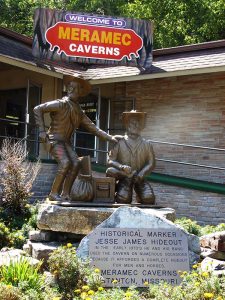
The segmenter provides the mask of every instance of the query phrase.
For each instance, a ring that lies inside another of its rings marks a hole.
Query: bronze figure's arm
[[[117,145],[114,145],[113,149],[110,150],[107,162],[107,166],[109,167],[108,172],[109,172],[112,174],[110,175],[111,177],[114,172],[113,169],[119,170],[118,171],[117,175],[120,175],[125,177],[129,177],[133,175],[132,172],[132,168],[129,166],[121,163],[117,161],[118,151],[119,147],[119,143],[115,144]]]
[[[91,133],[99,137],[100,139],[105,140],[116,143],[117,141],[118,140],[114,137],[108,134],[104,131],[99,128],[83,113],[82,115],[81,124]]]
[[[142,180],[146,175],[150,174],[155,167],[155,156],[152,145],[149,143],[148,159],[148,163],[138,172],[136,177],[140,180]]]
[[[60,104],[59,100],[52,100],[54,101],[47,102],[34,107],[34,115],[36,124],[39,128],[39,136],[42,141],[46,141],[47,134],[46,133],[44,119],[44,114],[52,112],[57,111],[60,109]]]

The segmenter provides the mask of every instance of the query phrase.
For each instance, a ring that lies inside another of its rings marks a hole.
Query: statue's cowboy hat
[[[142,112],[134,110],[132,110],[128,112],[123,112],[122,117],[122,121],[125,126],[127,125],[129,120],[134,118],[139,120],[141,124],[141,126],[142,130],[145,126],[146,118],[146,112]]]
[[[90,93],[91,89],[92,88],[90,83],[81,76],[64,75],[63,80],[64,83],[67,87],[70,82],[75,82],[79,83],[79,94],[81,97],[85,96]]]

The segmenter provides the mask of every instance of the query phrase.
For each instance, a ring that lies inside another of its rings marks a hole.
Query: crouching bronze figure
[[[116,203],[124,203],[128,204],[132,202],[132,193],[134,188],[141,204],[154,204],[154,194],[149,182],[145,178],[145,176],[151,173],[155,166],[155,158],[153,148],[150,142],[141,137],[141,131],[145,126],[146,113],[142,112],[132,111],[130,112],[123,112],[122,119],[126,129],[126,135],[122,138],[118,142],[109,153],[108,162],[109,167],[106,172],[107,176],[115,178],[117,182],[116,187]]]

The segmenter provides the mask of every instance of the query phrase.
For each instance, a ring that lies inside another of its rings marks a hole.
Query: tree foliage
[[[16,31],[25,35],[32,36],[33,32],[33,16],[35,8],[42,7],[56,8],[62,10],[70,10],[80,12],[96,13],[103,15],[120,16],[152,20],[154,23],[154,48],[162,48],[221,39],[225,39],[225,1],[223,0],[138,0],[59,0],[0,0],[0,25]]]

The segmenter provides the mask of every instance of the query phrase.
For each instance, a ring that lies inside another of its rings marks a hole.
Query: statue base
[[[102,202],[101,204],[90,202],[92,203],[66,202],[52,202],[48,201],[40,205],[37,223],[37,227],[41,230],[45,230],[49,231],[69,233],[81,235],[86,235],[90,233],[94,228],[100,224],[110,216],[118,207],[125,206],[137,206],[142,209],[144,209],[146,213],[152,213],[157,216],[164,217],[171,221],[175,221],[175,210],[171,208],[167,208],[159,206],[153,205],[148,206],[146,205],[129,204],[131,205],[105,203],[103,207]]]
[[[94,201],[96,202],[89,202],[63,201],[52,201],[46,200],[45,204],[46,203],[53,204],[53,205],[57,205],[65,207],[104,207],[117,208],[123,206],[137,207],[141,208],[145,208],[160,209],[164,208],[163,206],[155,205],[150,205],[138,203],[123,204],[119,203],[100,202]]]

